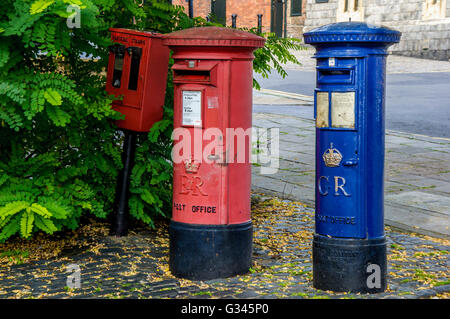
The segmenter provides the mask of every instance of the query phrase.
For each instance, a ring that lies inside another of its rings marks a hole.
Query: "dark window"
[[[328,0],[317,0],[314,2],[319,3],[328,3]]]
[[[211,22],[217,22],[223,25],[226,25],[226,9],[227,5],[226,4],[226,0],[211,0],[211,12],[209,17]]]
[[[302,14],[302,0],[291,0],[291,16],[301,16]]]

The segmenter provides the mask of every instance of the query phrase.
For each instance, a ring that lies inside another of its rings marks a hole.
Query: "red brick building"
[[[219,21],[226,22],[227,27],[232,24],[232,15],[237,14],[237,27],[256,27],[258,23],[258,14],[262,14],[262,20],[263,32],[274,32],[279,36],[296,37],[300,38],[302,35],[305,16],[306,0],[192,0],[194,16],[208,17],[212,13]],[[172,0],[172,5],[183,5],[188,11],[188,2],[185,0]]]

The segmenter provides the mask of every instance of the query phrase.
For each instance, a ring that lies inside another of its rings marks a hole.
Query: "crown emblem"
[[[186,172],[189,173],[197,173],[200,165],[201,164],[197,162],[192,160],[193,159],[188,159],[184,161],[185,169]]]
[[[322,156],[326,166],[329,167],[338,167],[343,157],[339,150],[335,148],[333,148],[333,143],[330,143],[330,148],[325,151]]]

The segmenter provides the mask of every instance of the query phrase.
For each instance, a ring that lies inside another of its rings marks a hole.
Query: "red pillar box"
[[[125,29],[119,29],[111,28],[111,40],[116,43],[110,47],[110,53],[108,66],[106,91],[117,96],[122,95],[124,100],[118,100],[113,102],[114,109],[125,115],[125,119],[117,121],[116,125],[120,128],[138,132],[148,132],[154,123],[162,120],[169,58],[169,49],[162,44],[162,35],[154,32],[140,31]]]
[[[265,39],[253,34],[234,29],[215,27],[202,27],[179,31],[166,35],[164,43],[173,50],[175,63],[173,67],[174,83],[174,148],[173,152],[174,170],[173,213],[170,228],[170,269],[175,276],[198,280],[226,277],[247,272],[251,265],[252,243],[252,228],[250,208],[251,169],[252,84],[253,74],[252,69],[253,51],[264,45]]]

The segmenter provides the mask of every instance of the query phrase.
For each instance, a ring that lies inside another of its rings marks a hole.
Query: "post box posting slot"
[[[195,83],[208,84],[216,86],[217,80],[217,62],[211,61],[207,61],[187,60],[189,61],[175,63],[172,68],[175,83]]]
[[[326,84],[327,83],[333,84],[344,83],[352,84],[353,83],[354,71],[351,69],[347,69],[341,68],[337,69],[319,68],[318,69],[318,83]]]
[[[346,58],[336,58],[332,57],[330,58],[326,58],[318,59],[317,64],[317,84],[355,84],[355,68],[357,64],[357,59],[353,58],[352,59]]]

